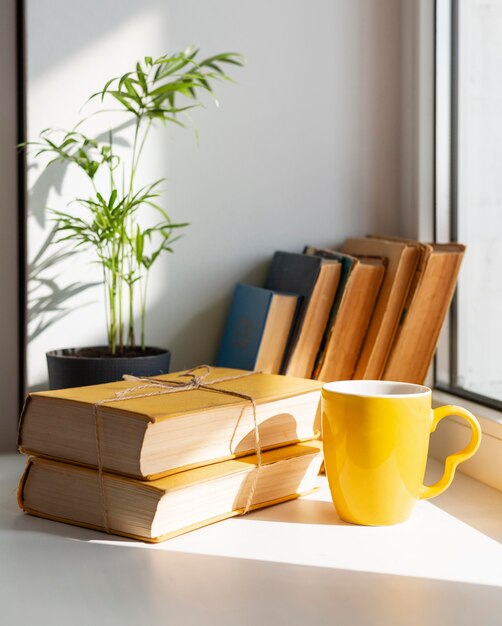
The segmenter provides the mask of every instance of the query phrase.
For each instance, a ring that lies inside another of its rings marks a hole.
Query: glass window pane
[[[459,0],[458,45],[458,151],[457,230],[458,240],[468,246],[458,288],[457,364],[455,384],[470,391],[497,399],[502,399],[502,2],[498,0]]]

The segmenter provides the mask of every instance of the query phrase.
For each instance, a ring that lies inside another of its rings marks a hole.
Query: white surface
[[[174,220],[191,222],[182,240],[175,243],[175,254],[159,262],[152,275],[148,322],[148,341],[172,348],[174,370],[213,360],[234,285],[237,281],[261,284],[274,250],[301,251],[305,244],[324,246],[339,244],[348,235],[357,236],[372,232],[400,234],[403,204],[400,199],[401,147],[401,74],[402,69],[401,0],[316,0],[315,5],[301,0],[256,0],[252,2],[184,0],[92,0],[70,3],[66,0],[31,0],[27,1],[28,70],[28,130],[32,139],[42,128],[73,124],[83,101],[110,77],[125,72],[138,57],[182,49],[194,42],[205,55],[232,49],[246,55],[246,67],[231,72],[238,84],[218,86],[219,110],[209,102],[206,109],[192,113],[200,138],[198,146],[192,132],[176,128],[155,133],[138,184],[166,176],[164,205]],[[29,385],[42,384],[45,378],[44,350],[105,341],[100,288],[82,293],[67,303],[73,310],[32,342],[29,351]],[[82,188],[79,176],[67,176],[61,185],[56,174],[39,182],[30,198],[29,251],[31,259],[43,239],[43,206],[59,207]],[[72,282],[92,280],[84,259],[49,269],[61,288]],[[40,170],[30,169],[30,185],[34,186]]]
[[[410,522],[394,527],[370,528],[344,524],[338,518],[331,503],[324,478],[320,478],[321,491],[312,496],[216,524],[158,545],[148,545],[25,515],[16,508],[16,486],[24,461],[14,455],[0,457],[1,492],[0,506],[0,623],[87,626],[94,624],[111,626],[196,625],[306,624],[346,626],[473,626],[499,626],[502,622],[502,494],[458,474],[451,489],[432,502],[419,502]],[[432,462],[433,475],[441,470],[439,464]]]

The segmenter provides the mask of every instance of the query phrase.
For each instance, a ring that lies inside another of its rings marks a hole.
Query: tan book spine
[[[258,353],[256,360],[255,369],[261,372],[271,374],[279,374],[282,362],[291,330],[298,301],[298,297],[286,294],[274,294],[269,310]]]
[[[328,322],[331,309],[340,280],[341,270],[341,264],[337,261],[323,264],[306,313],[302,330],[284,373],[289,376],[304,378],[310,378],[315,365],[315,360],[322,341],[325,329]]]
[[[349,379],[353,376],[356,364],[373,312],[384,274],[385,269],[383,265],[371,265],[360,262],[354,268],[349,277],[335,321],[330,331],[329,337],[321,366],[315,378],[322,381],[331,381]]]
[[[465,248],[459,244],[454,251],[451,245],[445,246],[436,245],[431,253],[421,274],[408,310],[394,342],[384,374],[383,379],[423,384],[435,351],[443,323],[453,296]]]
[[[358,379],[378,379],[382,377],[385,366],[399,322],[417,264],[419,253],[417,246],[410,246],[404,249],[393,281],[383,285],[375,309],[359,360],[357,364],[354,377]]]

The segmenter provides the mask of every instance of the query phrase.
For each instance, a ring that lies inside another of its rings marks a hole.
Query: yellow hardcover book
[[[133,538],[151,542],[159,542],[212,523],[256,509],[295,498],[314,489],[322,457],[320,441],[288,446],[262,453],[259,468],[256,454],[183,472],[150,482],[141,481],[103,472],[101,480],[97,470],[40,458],[30,458],[19,486],[18,497],[19,505],[25,512],[41,517]]]
[[[259,446],[262,450],[316,438],[320,433],[319,408],[321,383],[303,379],[222,368],[199,369],[194,372],[202,378],[200,388],[191,388],[192,376],[182,373],[159,376],[153,381],[123,381],[79,388],[33,393],[28,397],[22,417],[18,444],[22,452],[97,467],[146,480],[206,464],[250,454],[256,450],[255,416],[258,427]]]

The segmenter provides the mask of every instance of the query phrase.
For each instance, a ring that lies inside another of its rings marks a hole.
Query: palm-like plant
[[[131,155],[127,165],[115,150],[116,138],[112,130],[96,139],[85,134],[82,129],[89,118],[83,120],[72,130],[47,129],[41,133],[38,141],[28,143],[37,147],[36,156],[49,155],[48,167],[57,161],[78,168],[85,174],[90,186],[90,194],[86,197],[77,198],[64,210],[51,210],[57,222],[58,241],[71,241],[78,247],[92,247],[102,270],[106,309],[106,323],[109,352],[114,355],[136,347],[134,312],[139,311],[141,348],[145,351],[145,326],[148,279],[153,265],[163,253],[173,251],[172,246],[180,229],[186,227],[187,223],[173,223],[165,210],[158,204],[160,180],[137,188],[136,178],[146,140],[156,123],[184,125],[179,117],[200,104],[200,97],[204,92],[213,95],[213,84],[219,80],[230,80],[222,67],[226,64],[242,66],[241,56],[235,53],[222,53],[197,61],[198,50],[190,48],[182,52],[157,58],[146,57],[135,65],[134,70],[108,81],[102,90],[92,95],[90,100],[99,99],[101,108],[91,115],[109,111],[104,102],[111,100],[129,117],[134,129]],[[148,206],[158,214],[158,222],[144,227],[141,215]]]

